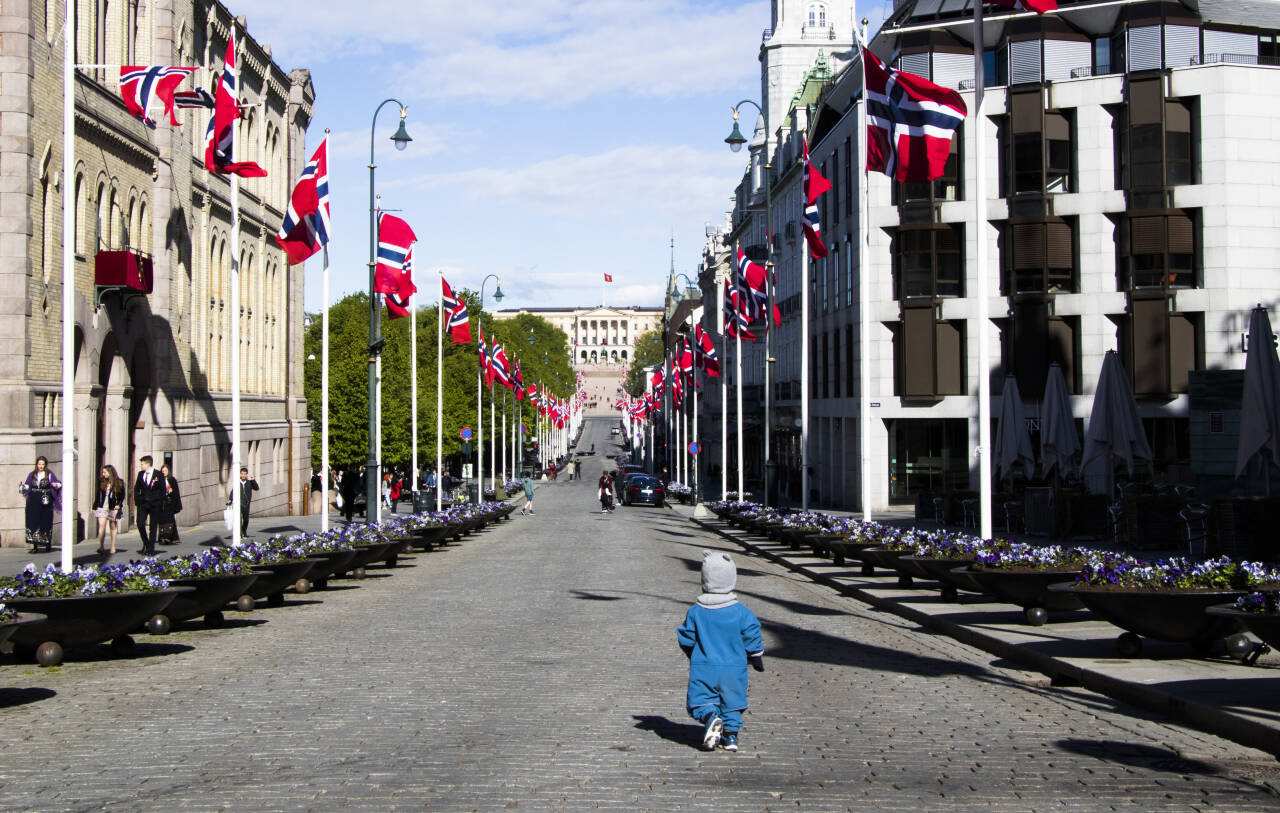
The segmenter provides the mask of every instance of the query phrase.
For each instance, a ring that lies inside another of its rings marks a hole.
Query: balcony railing
[[[835,28],[828,26],[803,26],[801,30],[801,38],[808,40],[836,40]]]
[[[1222,63],[1223,64],[1238,64],[1251,65],[1274,66],[1280,65],[1280,58],[1269,56],[1260,56],[1256,54],[1210,53],[1200,57],[1192,57],[1189,64],[1194,65]]]
[[[1096,66],[1084,66],[1071,69],[1069,74],[1071,78],[1086,78],[1094,76],[1108,75],[1118,71],[1113,71],[1109,64],[1100,64]]]

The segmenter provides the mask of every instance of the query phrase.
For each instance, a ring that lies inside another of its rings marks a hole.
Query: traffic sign
[[[689,454],[697,455],[699,451],[699,444],[696,442],[691,442],[688,447]]]
[[[467,441],[471,439],[473,435],[472,429],[469,427],[464,427],[460,432],[460,436],[462,440]]]

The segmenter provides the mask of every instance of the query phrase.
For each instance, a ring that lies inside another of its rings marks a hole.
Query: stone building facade
[[[309,428],[302,391],[303,267],[290,268],[274,241],[294,179],[305,161],[304,142],[315,96],[307,70],[286,72],[272,61],[270,48],[256,41],[222,3],[197,0],[134,0],[125,4],[80,4],[75,34],[77,64],[202,65],[184,86],[211,89],[234,23],[242,105],[238,148],[241,159],[258,161],[269,173],[267,178],[240,181],[241,243],[230,246],[229,181],[203,170],[203,138],[211,111],[180,110],[181,127],[148,128],[128,113],[120,97],[115,67],[78,69],[75,84],[75,178],[62,178],[62,3],[6,5],[0,97],[0,325],[0,393],[0,479],[15,486],[41,454],[61,473],[62,195],[74,194],[75,310],[75,381],[76,503],[63,513],[88,522],[97,470],[109,462],[130,483],[141,455],[170,463],[184,495],[180,525],[215,518],[222,509],[231,479],[230,353],[241,353],[243,460],[260,482],[254,514],[300,511],[309,473]],[[151,270],[151,294],[94,287],[108,269],[123,267]],[[15,487],[0,505],[0,545],[21,544],[24,522]],[[241,312],[232,315],[228,289],[233,255],[241,262]],[[230,347],[231,318],[240,318],[241,345]]]

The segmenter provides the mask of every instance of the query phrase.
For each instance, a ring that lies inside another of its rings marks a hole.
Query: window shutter
[[[1187,66],[1200,56],[1200,28],[1193,26],[1165,25],[1165,67],[1172,67]]]
[[[1046,236],[1048,267],[1056,269],[1068,269],[1073,267],[1073,244],[1071,227],[1066,223],[1049,223],[1046,227]]]
[[[1164,217],[1135,217],[1130,219],[1131,237],[1131,249],[1133,255],[1153,254],[1158,253],[1163,254],[1165,250],[1164,225]]]
[[[1022,224],[1013,226],[1014,268],[1019,269],[1038,269],[1044,267],[1045,253],[1045,229],[1044,224]]]
[[[1187,254],[1194,252],[1194,243],[1193,224],[1191,218],[1185,215],[1169,215],[1168,220],[1168,249],[1170,253]]]
[[[1128,32],[1128,71],[1136,71],[1160,69],[1162,65],[1161,54],[1161,26],[1156,25],[1130,28]]]
[[[963,80],[973,80],[974,70],[974,60],[971,54],[943,52],[934,52],[933,57],[933,81],[941,86],[957,89]]]
[[[1041,40],[1024,40],[1009,43],[1010,84],[1037,83],[1042,80],[1041,59]]]
[[[952,322],[942,321],[935,324],[936,348],[935,352],[937,395],[958,395],[964,392],[963,326],[964,322]]]
[[[1213,59],[1221,60],[1222,55],[1242,55],[1256,58],[1258,54],[1258,38],[1256,34],[1248,33],[1221,31],[1210,29],[1204,29],[1203,33],[1204,41],[1204,56],[1206,60]]]
[[[1092,65],[1091,43],[1085,41],[1045,39],[1044,44],[1044,60],[1043,71],[1045,81],[1055,81],[1069,79],[1071,70],[1075,68],[1088,67]]]
[[[907,54],[901,55],[899,59],[899,69],[906,72],[918,75],[927,79],[931,79],[930,62],[930,52],[921,52],[923,53]]]
[[[1134,393],[1138,395],[1168,393],[1168,330],[1167,300],[1162,296],[1156,299],[1133,300],[1131,323],[1132,328],[1133,380]]]
[[[1145,124],[1161,124],[1161,112],[1163,104],[1163,91],[1161,79],[1155,79],[1130,80],[1128,89],[1129,111],[1129,123],[1134,126]]]
[[[934,316],[933,307],[905,308],[903,314],[903,396],[934,396],[935,357]]]

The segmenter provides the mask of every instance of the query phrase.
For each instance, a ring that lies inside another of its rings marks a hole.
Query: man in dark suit
[[[241,490],[240,495],[240,536],[242,540],[247,538],[251,496],[253,491],[260,490],[254,478],[249,475],[247,467],[242,466],[240,470],[240,480],[238,486]],[[227,505],[232,505],[234,494],[228,496]]]
[[[140,468],[134,484],[134,496],[138,528],[142,543],[142,552],[146,555],[154,555],[160,516],[162,511],[165,494],[164,478],[152,466],[152,457],[148,455],[140,458]]]

